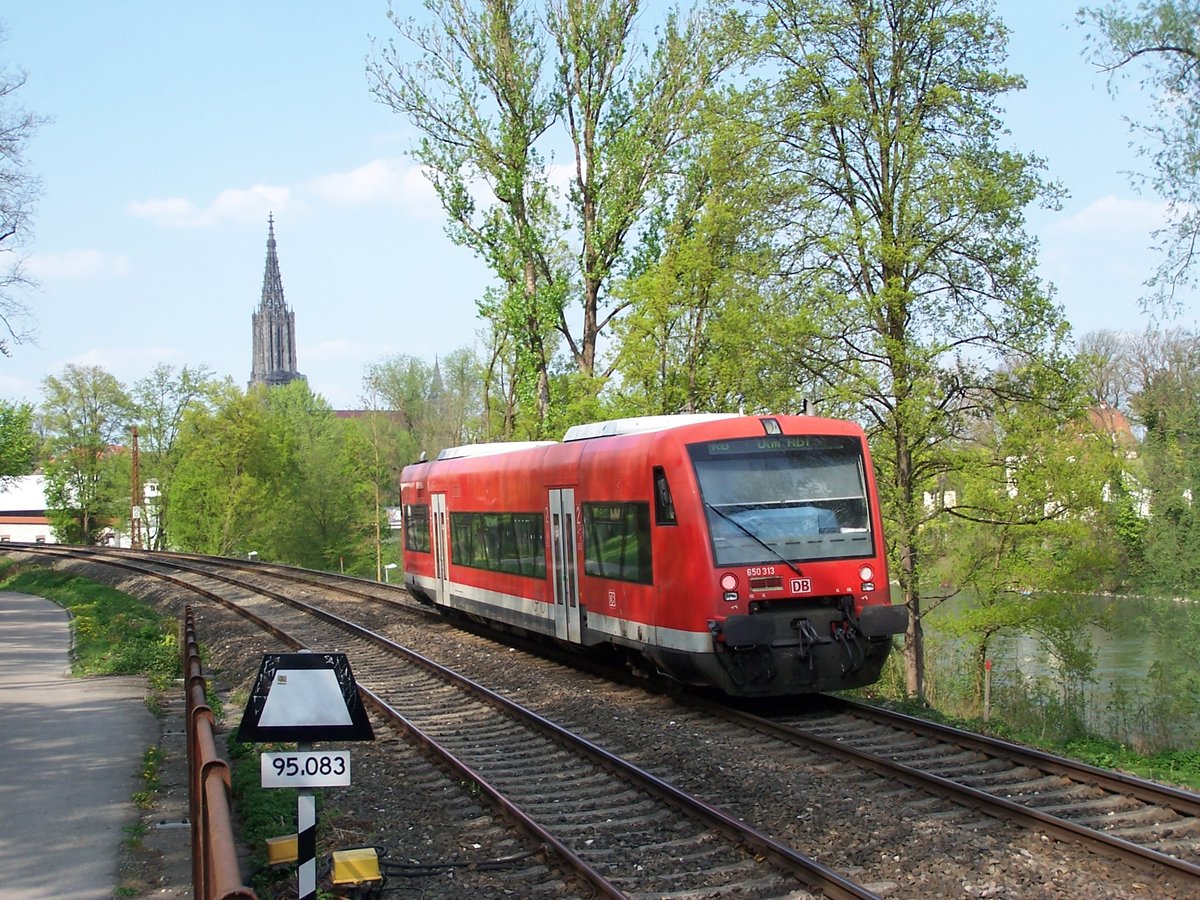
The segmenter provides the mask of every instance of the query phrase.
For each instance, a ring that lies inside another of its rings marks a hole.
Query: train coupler
[[[841,666],[842,675],[848,675],[858,671],[866,664],[866,653],[861,643],[861,638],[857,629],[849,619],[831,622],[831,634],[834,641],[842,646],[846,654],[846,662]]]
[[[811,650],[815,646],[828,641],[822,638],[808,618],[797,618],[790,621],[791,628],[796,631],[799,642],[798,659],[808,661],[810,668],[813,663]]]

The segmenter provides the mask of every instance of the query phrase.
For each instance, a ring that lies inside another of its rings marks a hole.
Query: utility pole
[[[142,532],[142,516],[144,499],[142,493],[139,470],[138,429],[133,425],[132,432],[131,482],[131,549],[143,549]]]

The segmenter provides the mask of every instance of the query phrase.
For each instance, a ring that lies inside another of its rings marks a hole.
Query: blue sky
[[[475,301],[489,282],[485,266],[447,239],[435,198],[406,154],[413,137],[403,120],[371,97],[364,72],[372,38],[392,37],[385,0],[166,3],[143,0],[8,0],[0,10],[7,32],[0,63],[29,74],[16,100],[25,108],[51,118],[27,148],[31,166],[44,181],[28,266],[41,288],[25,297],[37,316],[38,345],[20,345],[0,365],[0,398],[38,402],[43,379],[71,363],[102,366],[129,386],[158,364],[203,365],[244,385],[251,366],[251,315],[260,301],[269,211],[274,213],[285,297],[296,316],[299,367],[313,388],[338,409],[357,406],[364,367],[400,352],[431,359],[476,340]],[[1136,301],[1153,262],[1150,233],[1161,220],[1161,203],[1135,194],[1123,172],[1136,166],[1121,114],[1138,101],[1132,90],[1115,103],[1081,54],[1083,37],[1072,21],[1075,2],[1000,2],[1011,35],[1009,69],[1027,76],[1029,88],[1009,101],[1010,145],[1042,156],[1071,195],[1057,214],[1030,210],[1030,230],[1041,240],[1042,276],[1054,284],[1077,334],[1100,328],[1140,330],[1148,324]],[[1198,305],[1190,299],[1178,324],[1194,327]]]

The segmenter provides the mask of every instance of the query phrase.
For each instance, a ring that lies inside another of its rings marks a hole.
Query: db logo
[[[608,606],[611,608],[616,608],[617,604],[617,599],[616,592],[610,589],[607,593]]]
[[[807,578],[791,579],[791,591],[794,593],[809,593],[812,591],[811,580]]]

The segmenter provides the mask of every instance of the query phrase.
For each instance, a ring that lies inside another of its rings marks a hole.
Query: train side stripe
[[[555,631],[554,608],[552,604],[455,582],[447,582],[451,607],[463,611],[499,619],[552,637]],[[637,646],[641,644],[684,652],[705,654],[712,652],[712,637],[708,631],[692,631],[655,626],[645,622],[606,615],[587,610],[587,629],[614,638],[617,642]],[[435,594],[437,585],[436,578],[412,574],[408,579],[431,596]],[[497,610],[502,610],[506,615],[497,616]]]

